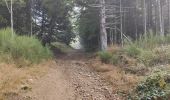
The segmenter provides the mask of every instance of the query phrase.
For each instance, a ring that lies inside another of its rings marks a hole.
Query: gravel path
[[[30,93],[32,100],[120,100],[116,94],[113,94],[111,85],[106,82],[100,78],[100,76],[95,72],[91,70],[87,63],[89,63],[84,59],[84,55],[80,53],[73,53],[66,56],[56,59],[57,65],[51,69],[47,75],[43,77],[39,80],[33,85],[32,92]]]

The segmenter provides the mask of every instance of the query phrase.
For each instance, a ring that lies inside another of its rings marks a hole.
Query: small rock
[[[27,85],[23,85],[21,86],[21,90],[27,91],[25,90],[31,90],[31,87]]]
[[[28,82],[32,84],[33,83],[33,79],[28,79]]]

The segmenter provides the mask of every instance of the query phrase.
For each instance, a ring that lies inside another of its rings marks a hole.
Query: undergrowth
[[[55,42],[51,43],[51,48],[56,50],[53,50],[58,52],[56,53],[64,53],[65,54],[73,50],[74,49],[70,46],[60,42]]]
[[[112,54],[108,52],[99,52],[99,56],[100,56],[102,62],[106,63],[110,63],[112,59]]]
[[[139,84],[137,86],[134,90],[132,94],[130,94],[129,99],[130,100],[169,100],[169,94],[170,88],[169,90],[170,85],[166,81],[161,75],[155,75],[154,77],[153,69],[160,69],[163,73],[167,75],[167,73],[164,73],[163,70],[168,71],[170,70],[166,68],[162,70],[160,67],[164,65],[169,66],[170,62],[170,35],[162,36],[155,35],[151,33],[149,35],[145,37],[141,37],[140,39],[130,43],[125,43],[124,47],[120,48],[121,49],[116,51],[114,50],[109,50],[102,53],[100,54],[103,54],[99,56],[102,62],[104,63],[108,62],[115,65],[120,67],[127,73],[129,73],[137,76],[139,75],[143,77],[147,77],[147,79]],[[134,69],[135,73],[131,73]],[[141,74],[137,73],[139,72],[143,73]],[[148,75],[152,75],[149,78]],[[139,69],[140,71],[137,70]]]
[[[52,53],[49,49],[48,47],[43,47],[40,41],[33,36],[34,37],[23,36],[19,36],[15,34],[13,34],[12,36],[11,31],[8,27],[7,29],[4,29],[0,30],[0,57],[1,61],[8,62],[14,61],[16,63],[37,63],[43,60],[44,59],[48,59],[52,57]]]
[[[128,100],[168,100],[168,98],[169,92],[166,91],[166,87],[167,85],[166,81],[165,81],[163,76],[159,75],[154,75],[156,76],[151,76],[149,77],[144,81],[140,83],[132,93],[133,94],[130,94],[128,98],[130,99]]]

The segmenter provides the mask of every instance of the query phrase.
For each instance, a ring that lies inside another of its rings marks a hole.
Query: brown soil
[[[87,59],[88,55],[79,51],[74,51],[74,52],[61,56],[61,55],[56,57],[56,66],[54,66],[50,69],[49,73],[34,83],[30,92],[26,94],[26,97],[29,97],[29,99],[34,100],[121,100],[118,95],[114,93],[111,85],[100,77],[100,75],[91,68]]]

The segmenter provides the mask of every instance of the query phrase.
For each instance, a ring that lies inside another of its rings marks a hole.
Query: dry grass
[[[109,64],[105,64],[101,63],[100,59],[98,58],[97,58],[90,63],[93,69],[94,70],[98,72],[99,72],[100,75],[107,81],[111,83],[113,87],[113,91],[116,92],[120,92],[127,93],[132,89],[141,81],[143,77],[141,76],[135,75],[137,74],[126,73],[126,70],[124,68],[116,66]]]
[[[118,92],[128,93],[132,89],[140,82],[142,78],[133,74],[129,74],[124,72],[123,70],[118,68],[114,68],[113,70],[105,73],[102,73],[103,77],[111,83],[113,87],[113,91]]]
[[[30,84],[35,80],[40,77],[44,75],[48,70],[49,67],[55,64],[54,61],[48,61],[44,62],[38,65],[34,65],[30,67],[26,67],[20,68],[16,67],[16,65],[14,64],[9,64],[1,63],[0,66],[0,100],[4,100],[4,94],[13,93],[18,93],[21,89],[23,85]]]
[[[113,53],[118,52],[116,51],[121,51],[123,49],[121,47],[117,45],[112,45],[114,46],[109,47],[107,51]]]
[[[168,73],[170,72],[170,66],[169,68],[170,59],[169,44],[168,46],[164,46],[155,48],[150,52],[150,50],[148,54],[143,51],[142,52],[140,55],[142,58],[134,57],[129,56],[126,52],[122,51],[124,49],[122,48],[117,46],[113,46],[108,49],[108,52],[111,53],[116,54],[118,55],[120,59],[116,60],[117,62],[117,63],[113,65],[111,64],[103,64],[100,59],[100,58],[97,57],[95,61],[94,60],[91,62],[93,69],[99,73],[104,79],[112,84],[114,92],[122,94],[123,93],[125,97],[134,89],[135,89],[137,85],[147,77],[151,75],[157,74],[166,75],[165,79],[166,78],[169,79]],[[152,64],[153,62],[153,66],[148,68],[144,61],[148,62]],[[151,56],[154,55],[153,57]]]

